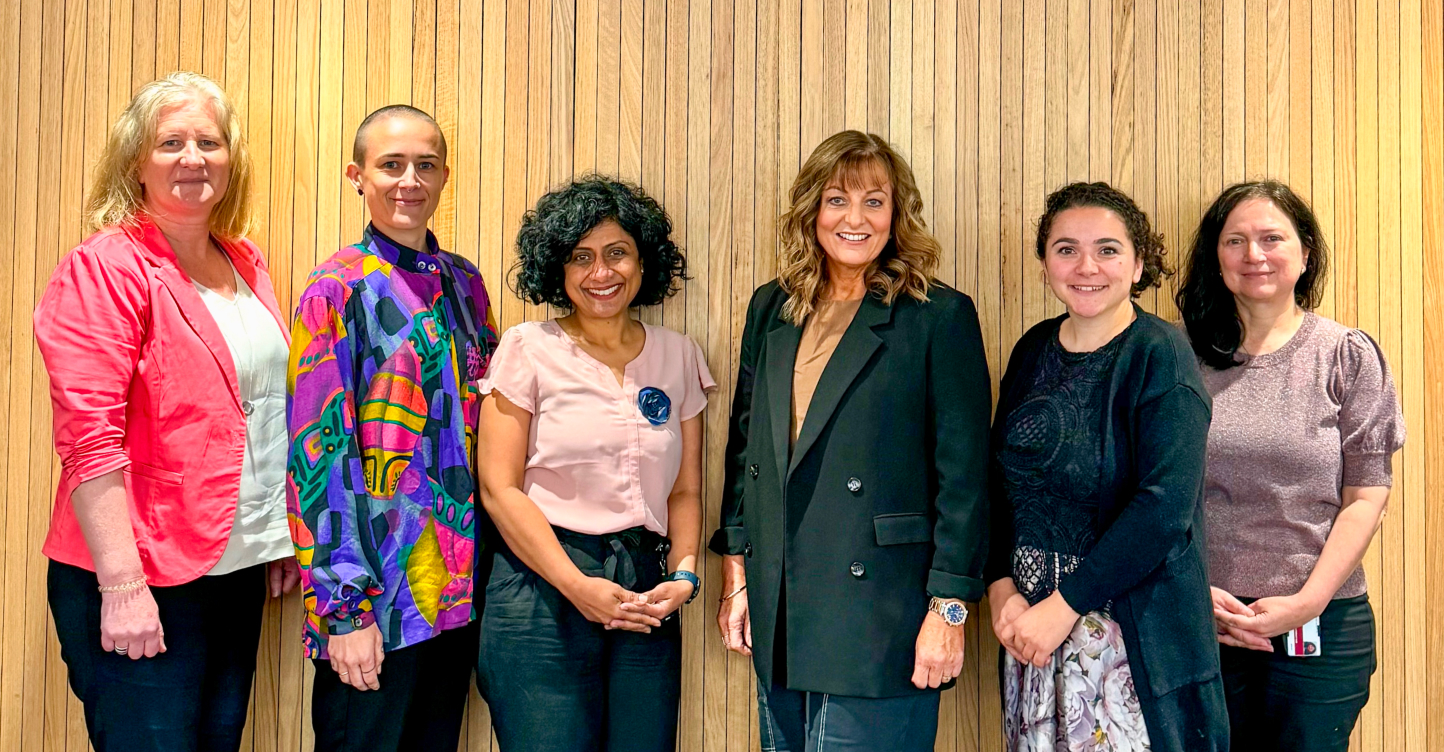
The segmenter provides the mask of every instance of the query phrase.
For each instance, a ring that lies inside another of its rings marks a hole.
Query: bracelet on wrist
[[[747,589],[746,584],[743,584],[721,598],[720,597],[719,602],[724,602],[731,599]]]
[[[105,594],[111,594],[126,593],[140,590],[146,588],[148,580],[144,575],[143,577],[112,585],[102,585],[97,588],[100,593]]]

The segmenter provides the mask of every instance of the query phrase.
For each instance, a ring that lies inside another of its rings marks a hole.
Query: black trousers
[[[341,680],[328,661],[315,660],[312,706],[312,719],[316,752],[400,752],[404,750],[453,750],[457,749],[478,641],[478,622],[474,621],[466,626],[448,630],[423,642],[385,654],[376,690],[360,691]]]
[[[892,698],[861,698],[791,690],[776,686],[765,688],[758,684],[759,729],[762,752],[929,752],[934,749],[939,719],[940,690]]]
[[[495,553],[482,622],[478,685],[489,706],[502,752],[671,752],[675,747],[680,690],[681,640],[678,618],[674,616],[648,634],[611,629],[589,621],[555,588],[502,547]],[[557,530],[563,546],[585,575],[607,577],[635,592],[646,592],[661,582],[665,552],[661,537],[629,531],[609,536],[586,536]]]
[[[152,658],[133,659],[102,650],[100,643],[101,596],[94,572],[51,561],[48,576],[48,598],[71,688],[82,702],[90,740],[97,752],[202,752],[238,750],[246,720],[266,595],[265,565],[218,576],[204,576],[180,586],[150,588],[159,610],[167,651]]]
[[[1345,752],[1354,724],[1369,695],[1369,680],[1376,667],[1373,613],[1366,595],[1332,601],[1320,616],[1321,655],[1316,657],[1290,657],[1285,653],[1282,638],[1274,638],[1274,653],[1220,645],[1220,654],[1230,722],[1232,745],[1235,750],[1268,750],[1272,752]]]

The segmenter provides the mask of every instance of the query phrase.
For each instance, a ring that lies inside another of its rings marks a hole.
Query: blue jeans
[[[934,691],[892,698],[860,698],[792,690],[775,686],[766,689],[758,685],[759,727],[762,752],[931,752],[934,748],[938,725],[940,692]]]
[[[162,624],[167,651],[152,658],[133,659],[102,650],[100,643],[100,597],[94,572],[53,561],[49,564],[48,599],[72,690],[82,702],[90,740],[97,752],[233,752],[239,749],[247,715],[266,594],[265,566],[256,566],[221,576],[204,576],[180,586],[151,588]]]
[[[500,749],[504,752],[669,752],[675,748],[681,668],[681,635],[676,616],[648,634],[607,629],[586,619],[560,592],[503,547],[495,553],[482,619],[478,685],[489,706]],[[561,545],[585,575],[611,578],[634,592],[645,592],[660,583],[665,555],[656,534],[588,536],[558,530]]]

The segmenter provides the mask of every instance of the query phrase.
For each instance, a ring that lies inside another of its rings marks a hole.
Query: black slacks
[[[478,642],[478,622],[474,621],[466,626],[448,630],[423,642],[385,654],[376,690],[360,691],[342,681],[327,660],[314,660],[316,672],[313,684],[312,717],[316,752],[397,752],[413,750],[457,750]]]
[[[671,752],[675,747],[680,689],[681,639],[678,618],[671,618],[648,634],[616,630],[588,621],[561,593],[503,547],[495,553],[482,622],[478,686],[488,702],[502,752]],[[561,544],[585,575],[607,577],[635,592],[646,592],[661,582],[665,548],[658,536],[633,530],[606,536],[588,536],[557,530]]]
[[[98,752],[233,752],[239,748],[246,719],[266,594],[265,565],[261,565],[220,576],[204,576],[180,586],[150,588],[158,607],[167,651],[152,658],[133,659],[102,650],[100,643],[101,598],[95,573],[78,567],[51,561],[48,574],[48,598],[71,688],[82,702],[90,741]]]
[[[1376,667],[1373,613],[1366,595],[1332,601],[1320,616],[1321,655],[1314,657],[1290,657],[1285,653],[1282,638],[1274,638],[1274,653],[1220,645],[1220,654],[1230,722],[1232,745],[1235,750],[1268,750],[1272,752],[1344,752],[1358,716],[1369,697],[1369,680]]]

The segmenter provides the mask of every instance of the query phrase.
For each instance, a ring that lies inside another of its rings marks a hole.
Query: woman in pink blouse
[[[697,594],[696,560],[701,532],[702,412],[714,384],[699,347],[683,334],[632,319],[631,307],[660,304],[685,278],[685,259],[670,238],[671,222],[660,206],[636,187],[592,176],[545,195],[525,218],[518,237],[517,293],[525,300],[570,311],[558,319],[520,324],[504,334],[484,380],[478,463],[484,505],[501,535],[485,597],[478,679],[503,750],[578,752],[672,750],[676,740],[681,638],[675,611]]]

